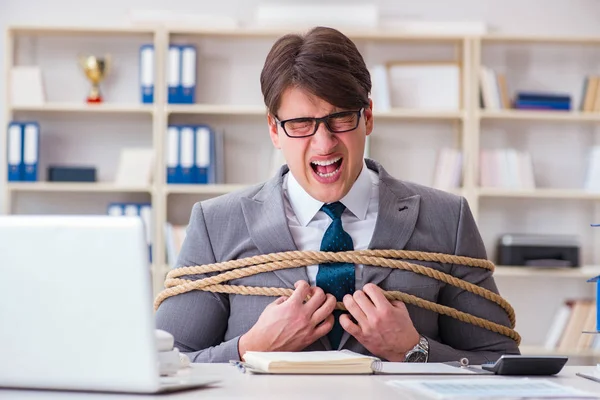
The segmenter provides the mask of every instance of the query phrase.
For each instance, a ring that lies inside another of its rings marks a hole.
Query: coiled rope
[[[400,269],[427,276],[478,295],[500,306],[506,313],[510,322],[509,327],[442,305],[399,291],[383,291],[387,300],[397,300],[435,312],[506,336],[516,341],[519,346],[522,337],[515,331],[515,313],[510,304],[498,294],[484,288],[429,267],[400,260],[405,259],[462,265],[494,271],[494,264],[488,260],[438,253],[398,250],[355,250],[344,252],[296,251],[274,253],[250,257],[218,263],[177,268],[168,273],[165,282],[165,289],[156,297],[154,305],[156,311],[164,300],[170,297],[196,290],[220,293],[272,296],[291,296],[293,289],[285,288],[255,287],[221,284],[224,282],[253,275],[260,273],[332,262],[342,262]],[[219,274],[196,280],[180,279],[184,276],[211,273],[220,272]],[[345,310],[343,303],[338,301],[336,309]]]

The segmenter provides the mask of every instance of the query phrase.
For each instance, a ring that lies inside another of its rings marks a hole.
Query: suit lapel
[[[419,213],[420,196],[408,193],[402,183],[392,178],[378,163],[368,163],[372,169],[378,170],[380,178],[379,191],[379,210],[373,235],[368,249],[391,249],[400,250],[404,248],[411,237],[416,225]],[[368,283],[378,284],[388,277],[392,270],[386,267],[370,266],[364,266],[361,281],[361,287]],[[340,342],[341,349],[351,336],[345,331]]]
[[[272,253],[290,251],[298,251],[288,227],[284,207],[282,187],[282,175],[277,177],[267,182],[262,189],[252,198],[242,198],[242,209],[250,236],[260,253],[265,255]],[[305,268],[292,268],[272,272],[282,280],[288,288],[294,288],[294,283],[299,280],[309,280]]]
[[[261,191],[252,198],[242,198],[242,209],[250,236],[261,254],[265,254],[288,251],[298,251],[297,247],[289,230],[285,214],[282,189],[283,175],[287,171],[287,167],[283,167],[279,176],[267,182]],[[305,267],[301,267],[272,271],[288,288],[294,288],[294,283],[301,279],[310,282]],[[331,350],[331,345],[326,335],[319,339],[326,350]]]

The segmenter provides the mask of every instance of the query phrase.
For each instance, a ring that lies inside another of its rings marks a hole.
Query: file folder
[[[196,47],[189,45],[185,45],[180,47],[181,55],[181,90],[178,102],[185,104],[195,104],[196,74]]]
[[[180,133],[180,152],[181,176],[180,183],[189,184],[194,183],[194,133],[194,126],[182,126],[179,131]]]
[[[124,209],[123,204],[119,203],[110,203],[107,209],[107,214],[111,216],[123,216],[124,214]]]
[[[139,205],[134,203],[125,203],[123,206],[124,215],[127,216],[139,216],[140,214],[139,209]]]
[[[140,83],[142,104],[152,104],[154,101],[154,45],[143,45],[140,49]]]
[[[12,122],[8,126],[7,140],[8,138],[7,149],[8,175],[8,181],[13,182],[22,180],[23,174],[23,142],[22,137],[23,137],[21,124]]]
[[[149,258],[150,262],[152,262],[152,209],[150,204],[144,203],[145,204],[140,204],[139,209],[140,216],[144,224],[146,236],[146,242],[148,246]]]
[[[179,46],[175,45],[170,45],[168,55],[167,77],[168,91],[168,103],[179,103],[181,88],[181,50]]]
[[[38,180],[39,141],[39,125],[35,122],[28,122],[23,125],[23,166],[24,164],[23,180],[26,181],[33,182]]]
[[[167,151],[166,157],[167,179],[167,184],[174,184],[179,183],[179,177],[178,170],[180,162],[179,127],[175,126],[169,126],[167,130],[167,143],[166,147]]]
[[[196,128],[195,147],[195,159],[194,178],[194,182],[200,184],[214,183],[214,179],[211,179],[211,164],[213,152],[212,148],[213,148],[212,144],[214,141],[212,138],[212,132],[208,126],[199,126]]]

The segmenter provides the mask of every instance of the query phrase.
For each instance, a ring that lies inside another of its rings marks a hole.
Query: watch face
[[[426,362],[426,358],[427,358],[425,353],[421,351],[412,351],[406,358],[406,362]]]

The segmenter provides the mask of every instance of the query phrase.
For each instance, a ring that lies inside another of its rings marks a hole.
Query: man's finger
[[[360,326],[351,321],[351,320],[350,316],[346,314],[342,314],[339,319],[340,324],[344,330],[354,337],[358,339],[358,337],[361,337],[362,333]]]
[[[380,309],[389,306],[390,304],[389,300],[385,297],[381,288],[374,284],[369,283],[364,286],[362,290],[365,292],[376,308]]]
[[[367,317],[375,315],[376,311],[375,306],[369,297],[361,290],[357,290],[354,294],[353,297],[364,313]]]
[[[293,302],[297,302],[301,304],[305,301],[308,296],[310,292],[310,285],[305,281],[299,281],[295,283],[295,289],[289,299]]]
[[[353,296],[348,294],[349,295],[344,296],[343,301],[344,305],[348,311],[354,318],[358,323],[360,325],[366,325],[368,321],[367,317],[361,308],[356,302]]]
[[[337,302],[335,298],[332,294],[324,295],[326,300],[322,304],[321,306],[314,311],[311,317],[311,322],[316,326],[324,320],[329,316],[330,316],[335,308]]]

